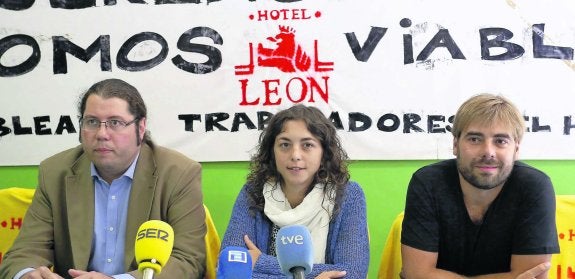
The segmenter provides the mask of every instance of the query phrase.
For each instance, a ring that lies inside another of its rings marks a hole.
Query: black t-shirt
[[[454,272],[461,275],[468,276],[505,272],[509,272],[511,255],[530,255],[559,253],[559,248],[555,220],[555,194],[549,177],[540,171],[520,162],[515,162],[513,169],[498,196],[489,207],[481,224],[475,224],[471,221],[464,203],[455,159],[436,163],[419,169],[412,177],[408,188],[401,240],[402,244],[421,250],[438,253],[437,268]]]

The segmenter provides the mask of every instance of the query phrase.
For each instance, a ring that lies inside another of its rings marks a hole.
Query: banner
[[[148,127],[155,142],[178,150],[199,161],[248,161],[267,119],[279,110],[298,104],[318,107],[333,121],[351,160],[441,159],[453,157],[450,129],[454,114],[461,103],[472,95],[487,92],[507,96],[520,108],[525,117],[527,132],[519,150],[521,159],[575,159],[575,118],[575,66],[573,62],[575,1],[570,0],[534,1],[508,1],[327,0],[20,0],[0,0],[0,165],[35,165],[48,156],[79,144],[77,103],[81,94],[94,83],[106,78],[120,78],[134,85],[142,94],[149,110]]]

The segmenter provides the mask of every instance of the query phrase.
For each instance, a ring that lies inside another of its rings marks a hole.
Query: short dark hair
[[[94,84],[85,92],[81,95],[78,107],[79,118],[83,118],[88,97],[92,95],[96,95],[106,99],[111,98],[118,98],[124,100],[128,103],[128,109],[135,119],[139,119],[135,123],[137,135],[139,135],[139,123],[143,118],[147,118],[147,108],[138,90],[130,84],[120,79],[105,79]],[[149,131],[146,131],[144,135],[143,142],[153,146],[153,143]],[[137,136],[137,145],[142,143],[140,137]]]

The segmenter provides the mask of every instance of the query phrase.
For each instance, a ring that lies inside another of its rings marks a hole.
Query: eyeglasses
[[[80,124],[83,130],[90,131],[95,131],[99,130],[102,123],[106,126],[105,127],[113,131],[119,131],[132,124],[139,120],[139,118],[136,118],[129,122],[124,121],[116,119],[110,119],[105,121],[101,121],[96,118],[80,118]]]

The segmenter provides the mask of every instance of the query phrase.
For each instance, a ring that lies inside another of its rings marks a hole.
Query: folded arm
[[[421,278],[432,279],[436,278],[447,279],[467,278],[488,279],[529,279],[533,278],[540,279],[547,279],[550,266],[551,255],[512,255],[511,260],[510,271],[506,273],[489,274],[473,277],[467,277],[448,271],[436,268],[437,260],[437,253],[420,250],[406,245],[402,245],[402,260],[403,264],[402,273],[402,278],[409,279],[416,279]]]

